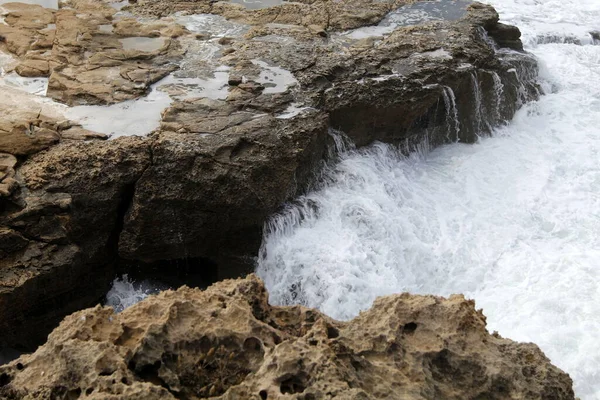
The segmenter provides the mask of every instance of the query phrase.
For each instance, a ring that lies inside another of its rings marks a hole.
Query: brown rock
[[[149,84],[175,68],[181,54],[178,43],[191,47],[179,72],[181,77],[209,79],[217,66],[226,65],[236,86],[218,88],[220,99],[228,89],[227,101],[204,98],[176,100],[162,114],[161,126],[147,139],[130,138],[108,142],[71,140],[92,137],[61,116],[50,113],[47,104],[32,100],[27,113],[0,113],[0,125],[6,132],[33,127],[36,132],[54,132],[65,141],[25,160],[0,188],[6,206],[0,210],[0,226],[14,231],[28,240],[27,246],[15,250],[0,261],[0,315],[1,343],[34,346],[65,313],[96,302],[112,281],[116,263],[151,264],[158,271],[176,268],[178,261],[191,274],[217,279],[240,275],[253,267],[252,260],[260,245],[264,223],[280,206],[308,189],[329,149],[329,127],[342,128],[360,147],[376,140],[403,144],[407,153],[427,137],[432,146],[451,140],[474,141],[475,135],[512,116],[519,103],[535,97],[535,59],[512,52],[506,59],[495,53],[480,31],[494,31],[499,15],[489,6],[472,6],[462,19],[402,27],[381,37],[358,42],[334,31],[379,20],[389,8],[400,3],[387,1],[347,2],[304,1],[251,12],[227,2],[141,2],[132,8],[141,13],[206,10],[260,25],[228,45],[234,53],[218,52],[204,61],[193,58],[195,49],[202,51],[203,44],[191,39],[171,40],[165,35],[173,25],[168,19],[128,26],[113,18],[114,10],[101,2],[72,0],[72,6],[50,14],[57,26],[51,59],[50,95],[71,104],[116,102],[144,94]],[[158,39],[162,46],[152,51],[126,50],[119,38],[120,33]],[[473,111],[477,86],[481,91],[481,118],[476,120]],[[324,40],[309,29],[310,24],[324,27],[333,40]],[[186,85],[174,84],[167,90],[175,96],[186,92]],[[99,33],[99,25],[110,23],[118,34]],[[503,80],[502,99],[495,95],[496,78]],[[24,29],[15,17],[6,31]],[[461,130],[449,117],[455,104]],[[25,147],[19,135],[8,145]],[[521,75],[521,81],[506,71],[514,69]],[[260,24],[262,20],[287,24]],[[38,151],[46,145],[20,152]],[[447,100],[452,93],[456,102]]]
[[[0,213],[0,226],[9,239],[11,253],[0,258],[0,346],[8,345],[26,349],[39,344],[64,315],[93,303],[103,296],[114,276],[116,245],[122,216],[130,200],[132,187],[150,162],[150,152],[145,140],[137,138],[123,138],[118,140],[98,142],[67,141],[29,158],[19,169],[19,188],[27,188],[3,201],[3,207]],[[23,247],[18,237],[27,238],[27,246]]]
[[[214,398],[219,399],[458,399],[574,399],[571,378],[550,363],[536,345],[516,343],[487,332],[485,318],[472,302],[459,295],[448,298],[404,294],[379,298],[368,311],[349,322],[334,321],[317,311],[299,306],[289,307],[270,306],[265,288],[259,279],[251,275],[245,279],[218,283],[204,291],[185,287],[153,296],[118,314],[108,307],[88,309],[68,316],[35,353],[23,356],[0,369],[0,395],[7,399],[35,398],[42,400],[83,393],[89,398],[134,399]]]
[[[70,140],[104,140],[108,139],[108,135],[90,131],[79,126],[73,126],[66,130],[61,131],[60,136],[61,134],[61,139]]]
[[[219,60],[231,65],[233,81],[226,102],[205,100],[176,103],[165,112],[154,146],[154,162],[139,182],[120,240],[120,254],[124,258],[149,262],[198,257],[216,262],[219,277],[235,276],[252,268],[250,261],[243,268],[239,265],[256,254],[265,218],[275,212],[280,205],[304,190],[312,178],[312,169],[327,152],[329,126],[340,128],[360,147],[376,140],[406,144],[407,152],[422,141],[425,130],[429,132],[429,144],[436,145],[452,139],[472,143],[482,131],[512,116],[516,109],[519,83],[507,70],[514,68],[535,74],[535,60],[524,55],[511,60],[501,60],[478,32],[483,25],[492,30],[499,17],[492,7],[482,5],[465,11],[465,18],[455,22],[440,22],[400,28],[368,46],[350,41],[344,50],[312,35],[301,39],[295,36],[269,42],[268,46],[257,36],[233,45],[235,53]],[[264,60],[293,72],[300,84],[281,93],[268,93],[269,81],[258,83],[261,70],[252,60]],[[483,107],[490,110],[499,105],[494,89],[494,73],[504,81],[504,98],[497,113],[484,113],[488,121],[475,121],[474,114],[473,78],[479,82]],[[448,133],[448,113],[444,96],[450,89],[455,96],[460,128]],[[318,110],[287,119],[275,118],[293,101]],[[529,98],[536,97],[535,83],[528,83]],[[274,34],[270,27],[265,27],[264,37]],[[286,28],[278,27],[277,35],[284,35]],[[237,83],[245,76],[247,83]]]
[[[25,77],[38,77],[42,76],[45,77],[49,76],[50,67],[49,66],[49,61],[31,59],[27,59],[20,63],[15,69],[18,74]]]
[[[56,131],[44,128],[34,125],[37,121],[7,127],[0,125],[0,151],[16,155],[26,155],[35,153],[47,148],[59,141],[60,137]],[[4,122],[0,120],[0,123]]]
[[[0,182],[1,182],[8,177],[14,176],[14,168],[17,163],[17,159],[13,155],[5,153],[0,153]]]
[[[142,24],[133,19],[123,20],[114,23],[114,33],[99,32],[99,25],[108,24],[116,10],[105,3],[76,0],[71,2],[72,8],[62,8],[56,12],[42,7],[10,2],[5,20],[7,25],[0,24],[0,33],[3,37],[7,49],[21,59],[14,71],[25,77],[50,77],[47,96],[68,104],[109,104],[139,97],[146,94],[149,86],[177,68],[174,63],[182,54],[177,42],[172,42],[170,38],[179,37],[187,32],[182,26],[172,23]],[[135,50],[125,50],[118,37],[164,37],[164,46],[153,51]],[[50,23],[56,27],[47,28]]]

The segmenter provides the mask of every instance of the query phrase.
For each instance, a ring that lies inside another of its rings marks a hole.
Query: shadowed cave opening
[[[210,259],[201,257],[169,260],[162,260],[149,263],[120,259],[116,270],[118,278],[126,275],[133,282],[147,281],[161,289],[176,289],[184,285],[191,287],[204,289],[214,283],[218,281],[218,266],[216,262]]]

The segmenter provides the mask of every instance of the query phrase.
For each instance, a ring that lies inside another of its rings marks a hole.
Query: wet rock
[[[360,41],[341,47],[310,35],[300,40],[293,29],[293,38],[275,39],[266,46],[262,39],[273,35],[273,28],[280,37],[289,28],[266,26],[261,33],[252,32],[249,40],[233,43],[236,52],[219,60],[231,66],[232,87],[225,103],[210,101],[179,103],[165,112],[154,147],[155,161],[138,184],[131,211],[127,216],[120,244],[121,257],[146,261],[177,259],[183,254],[189,257],[206,257],[217,262],[220,276],[238,275],[252,268],[252,258],[257,251],[265,218],[306,188],[312,175],[303,172],[315,167],[327,151],[328,125],[342,130],[360,147],[376,140],[404,144],[408,152],[426,139],[432,145],[450,141],[472,142],[492,126],[511,117],[519,104],[520,83],[514,72],[537,71],[535,60],[525,55],[505,60],[499,59],[481,32],[483,26],[494,27],[499,17],[492,7],[480,5],[469,9],[465,18],[455,22],[438,22],[400,28],[367,46]],[[277,119],[292,102],[317,110],[287,119]],[[283,84],[285,69],[293,72],[294,83]],[[530,99],[536,96],[535,83],[525,89]],[[496,96],[502,88],[502,99]]]
[[[185,287],[152,296],[117,315],[108,306],[83,310],[66,318],[35,353],[23,356],[0,368],[0,395],[7,399],[29,398],[52,399],[67,393],[85,393],[89,398],[147,399],[203,398],[228,399],[293,399],[350,398],[373,399],[517,399],[574,399],[571,379],[549,361],[536,345],[513,342],[487,332],[484,314],[475,310],[475,304],[459,295],[448,298],[403,294],[379,298],[368,311],[348,322],[335,321],[315,310],[302,307],[277,307],[268,305],[268,295],[261,281],[252,275],[245,279],[224,281],[202,291]]]
[[[302,184],[311,181],[313,172],[325,155],[328,133],[327,116],[316,111],[290,121],[274,118],[272,114],[275,110],[259,113],[239,110],[234,101],[198,100],[178,103],[163,115],[162,129],[153,144],[153,164],[145,172],[137,184],[132,206],[126,217],[119,245],[120,255],[125,258],[148,261],[177,258],[170,255],[185,254],[189,257],[207,257],[220,262],[218,273],[220,278],[238,275],[249,264],[245,254],[251,254],[260,244],[260,233],[265,219],[281,204],[302,190]],[[156,219],[147,219],[147,207],[154,207]],[[223,236],[213,229],[218,226],[229,232]],[[181,174],[186,176],[185,182],[172,177]],[[169,221],[163,221],[164,213],[170,213]],[[178,208],[170,207],[177,202]]]
[[[101,31],[99,27],[110,23],[117,10],[104,3],[75,0],[71,2],[72,8],[62,8],[56,12],[39,6],[16,3],[7,4],[6,25],[0,24],[0,33],[5,39],[6,49],[18,57],[20,62],[14,70],[23,77],[49,77],[47,96],[70,105],[81,104],[110,104],[146,95],[149,86],[177,68],[175,63],[182,54],[177,43],[169,39],[184,34],[185,28],[172,23],[141,24],[135,20],[117,21],[112,32]],[[147,52],[144,48],[127,48],[119,41],[118,37],[144,40],[151,37],[165,37],[164,44]]]
[[[523,47],[522,43],[520,39],[521,35],[520,31],[517,27],[503,24],[498,22],[495,26],[488,31],[489,35],[494,38],[501,47],[506,47],[522,51]]]
[[[1,198],[0,224],[3,234],[0,264],[0,348],[10,342],[11,347],[27,349],[38,344],[63,316],[97,301],[107,290],[114,273],[116,245],[122,217],[130,200],[132,187],[150,163],[150,151],[145,141],[137,138],[125,138],[108,142],[93,142],[71,141],[61,143],[26,160],[18,170],[19,189],[12,196]]]

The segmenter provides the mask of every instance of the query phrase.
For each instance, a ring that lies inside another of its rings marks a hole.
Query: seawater
[[[600,46],[595,45],[590,32],[600,28],[600,0],[491,0],[505,22],[520,26],[526,48],[538,58],[544,95],[537,101],[524,105],[508,125],[497,128],[491,137],[482,138],[474,146],[457,143],[405,157],[392,146],[377,143],[366,149],[341,151],[338,163],[325,170],[327,185],[298,199],[268,223],[256,272],[265,280],[273,304],[305,304],[338,319],[350,319],[369,307],[377,296],[403,292],[442,295],[461,293],[475,300],[488,318],[488,329],[513,340],[537,343],[549,358],[574,378],[576,395],[584,399],[600,399],[600,255]]]

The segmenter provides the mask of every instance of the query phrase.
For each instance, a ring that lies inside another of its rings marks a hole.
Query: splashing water
[[[414,293],[444,295],[460,292],[475,300],[488,317],[488,328],[517,341],[534,342],[560,367],[574,378],[576,394],[583,399],[600,399],[600,348],[597,344],[600,323],[600,46],[594,46],[588,32],[600,28],[600,3],[596,0],[491,0],[506,21],[522,27],[525,45],[540,61],[541,84],[545,92],[539,101],[524,105],[510,124],[496,130],[491,138],[482,138],[474,146],[457,143],[405,158],[393,146],[377,144],[365,149],[342,152],[339,163],[325,171],[327,185],[301,198],[269,222],[256,271],[265,281],[274,304],[301,304],[316,307],[334,318],[349,319],[370,306],[377,296],[406,291]],[[495,79],[494,89],[500,96],[503,82]],[[547,39],[573,37],[578,41]],[[444,92],[446,102],[451,103],[450,93]]]
[[[143,300],[150,295],[155,294],[167,289],[167,287],[158,283],[147,280],[136,282],[130,279],[126,273],[120,278],[115,278],[112,286],[106,296],[106,305],[113,307],[116,312],[120,312],[129,307]]]
[[[454,131],[456,140],[458,140],[459,135],[460,131],[460,123],[458,117],[458,108],[457,108],[455,95],[452,89],[448,86],[444,86],[442,93],[445,105],[447,112],[446,118],[447,132],[447,138],[450,142],[450,133]]]

